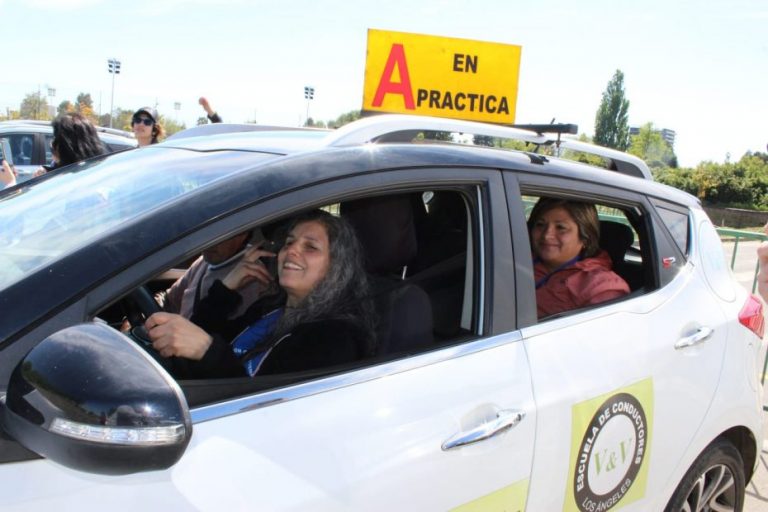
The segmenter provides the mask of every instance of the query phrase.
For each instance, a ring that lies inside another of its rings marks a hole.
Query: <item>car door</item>
[[[242,218],[269,217],[298,205],[322,205],[352,198],[363,193],[441,188],[459,191],[466,197],[470,222],[463,308],[470,316],[467,336],[421,352],[324,378],[194,407],[191,412],[194,425],[193,439],[181,460],[170,470],[116,477],[81,474],[45,460],[0,465],[0,479],[15,490],[0,497],[0,508],[7,510],[76,506],[78,510],[102,510],[107,495],[111,509],[134,509],[137,497],[151,509],[192,510],[522,510],[526,505],[533,452],[536,416],[526,353],[518,332],[514,332],[514,277],[507,206],[499,171],[448,169],[407,169],[325,183],[271,200],[205,229],[229,229]],[[128,278],[122,274],[93,293],[93,302],[109,302],[97,298],[122,287]],[[165,253],[189,249],[190,237],[168,246]]]
[[[619,206],[639,212],[645,274],[655,280],[621,300],[547,320],[533,321],[521,330],[530,362],[538,414],[536,446],[529,499],[529,510],[568,510],[591,511],[622,507],[628,510],[661,510],[667,502],[663,492],[705,415],[717,387],[725,341],[724,315],[699,277],[674,244],[649,204],[640,196],[595,185],[586,186],[560,180],[532,180],[524,186],[533,186],[540,195],[550,194],[586,200],[612,198]],[[525,233],[527,227],[520,221],[512,228]],[[523,218],[523,204],[514,207],[518,218]],[[535,304],[532,284],[524,290]],[[705,335],[705,343],[686,343]],[[521,275],[529,275],[530,268],[520,267]]]

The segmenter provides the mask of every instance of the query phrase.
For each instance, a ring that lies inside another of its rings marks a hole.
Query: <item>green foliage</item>
[[[481,146],[494,147],[496,144],[496,138],[489,136],[477,135],[473,135],[473,144],[477,146]]]
[[[75,107],[69,100],[65,100],[61,102],[57,108],[57,115],[59,115],[67,113],[71,113],[75,111]]]
[[[166,137],[171,135],[182,130],[186,129],[186,125],[184,123],[180,123],[172,119],[159,115],[159,121],[162,125],[166,133]]]
[[[700,163],[696,168],[681,168],[675,169],[664,167],[653,169],[654,176],[657,181],[673,186],[695,195],[706,204],[764,210],[768,210],[768,154],[747,152],[738,162],[717,163],[708,161]]]
[[[327,127],[325,122],[321,121],[316,121],[312,118],[311,117],[306,120],[304,126],[307,127],[321,128],[325,128]]]
[[[205,116],[200,116],[196,121],[196,126],[199,126],[208,124],[208,118]]]
[[[648,123],[641,127],[638,134],[631,137],[631,142],[628,152],[645,160],[651,169],[656,169],[666,167],[677,167],[676,157],[672,148],[662,136],[660,132],[654,129],[652,123]]]
[[[358,110],[352,110],[341,115],[334,120],[329,120],[326,124],[328,128],[336,129],[344,125],[357,120],[361,118],[361,112]]]
[[[50,119],[48,112],[48,104],[46,98],[38,92],[33,92],[26,95],[20,106],[20,117],[23,119],[29,119],[46,120]]]
[[[625,98],[624,83],[623,85],[624,76],[621,71],[617,70],[603,93],[601,103],[596,114],[594,142],[605,147],[615,148],[624,151],[629,147],[629,134],[628,117],[629,101]]]

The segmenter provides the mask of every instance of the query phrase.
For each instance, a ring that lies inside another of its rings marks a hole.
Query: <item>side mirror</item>
[[[5,431],[30,450],[70,468],[99,474],[124,474],[169,468],[181,458],[191,438],[192,425],[186,400],[178,384],[144,351],[122,334],[106,325],[91,323],[66,328],[45,339],[31,350],[12,372],[4,403],[0,403],[0,423]]]

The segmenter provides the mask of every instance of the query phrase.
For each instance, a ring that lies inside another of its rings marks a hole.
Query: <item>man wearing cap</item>
[[[151,107],[142,107],[135,112],[132,117],[132,129],[138,143],[138,146],[141,147],[157,143],[165,134],[163,127],[159,124],[157,110]]]

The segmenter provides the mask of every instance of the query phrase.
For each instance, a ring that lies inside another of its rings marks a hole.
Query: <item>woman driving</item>
[[[352,362],[374,353],[373,312],[359,244],[353,229],[346,221],[318,209],[297,218],[290,227],[285,244],[277,255],[278,292],[258,300],[240,317],[228,321],[227,316],[241,301],[237,290],[256,279],[268,285],[273,279],[260,259],[275,257],[274,253],[255,248],[248,251],[241,262],[222,280],[214,283],[190,320],[179,315],[160,312],[150,316],[144,324],[154,347],[162,357],[176,356],[173,366],[176,376],[183,378],[226,377],[303,371]]]

